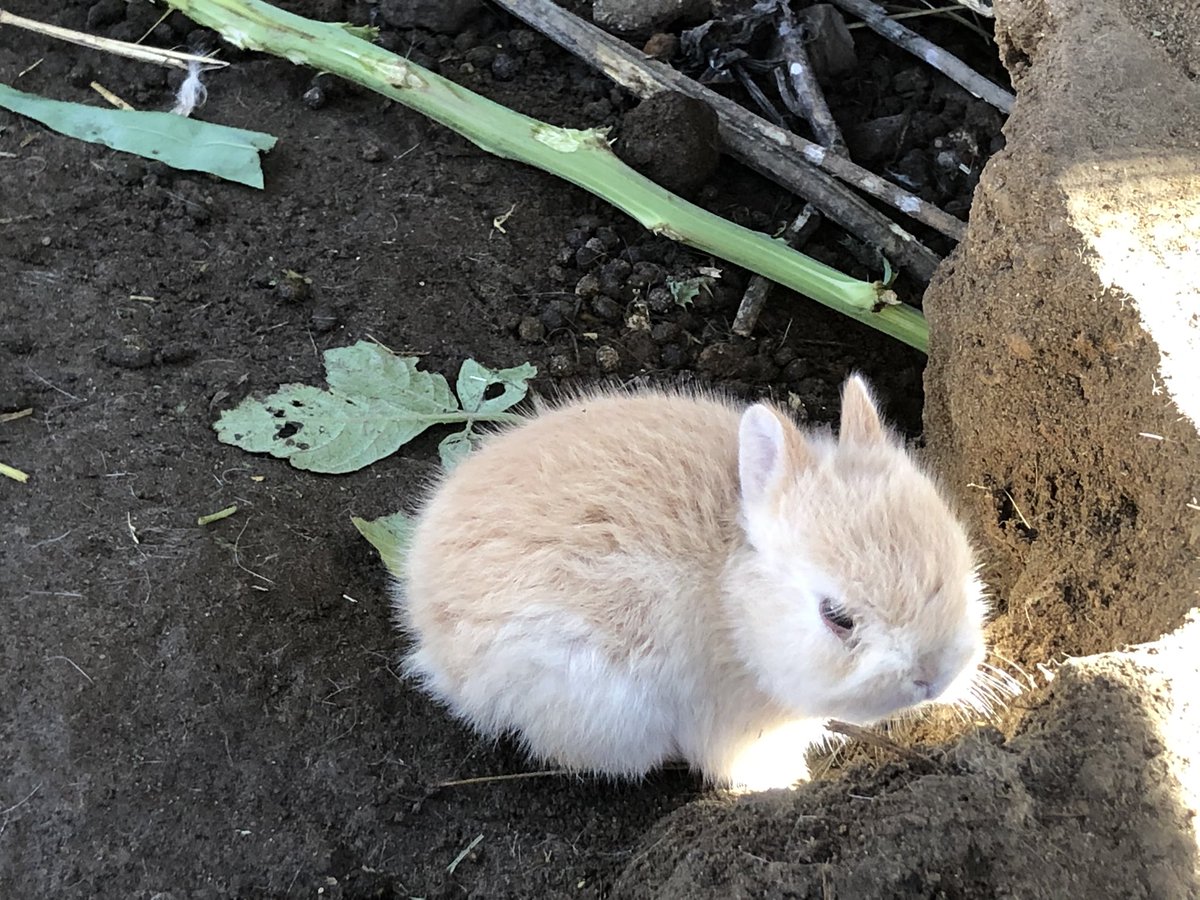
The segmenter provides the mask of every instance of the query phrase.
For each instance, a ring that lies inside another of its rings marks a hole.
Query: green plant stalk
[[[604,132],[554,127],[490,101],[373,44],[359,36],[363,29],[305,19],[258,0],[168,0],[169,4],[240,48],[265,51],[353,81],[415,110],[448,127],[490,153],[532,165],[571,182],[622,210],[648,229],[717,256],[769,278],[927,353],[928,325],[919,310],[897,302],[884,284],[859,281],[787,247],[783,242],[729,222],[669,192],[623,163],[610,151]]]

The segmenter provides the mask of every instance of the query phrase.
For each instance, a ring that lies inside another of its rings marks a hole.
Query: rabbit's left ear
[[[783,484],[788,475],[804,465],[808,457],[803,439],[794,423],[783,414],[768,404],[759,403],[746,410],[742,417],[739,430],[739,477],[743,506],[756,506],[770,499]]]
[[[885,442],[887,435],[871,391],[864,379],[858,375],[853,375],[845,382],[842,393],[842,402],[839,437],[839,441],[844,444],[873,445]]]

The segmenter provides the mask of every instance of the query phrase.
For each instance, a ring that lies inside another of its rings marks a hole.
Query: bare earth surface
[[[832,419],[838,383],[851,368],[873,377],[896,424],[915,437],[922,429],[923,385],[931,400],[924,413],[929,450],[975,521],[1001,611],[997,647],[1043,684],[1037,664],[1101,652],[1177,628],[1195,599],[1200,516],[1184,505],[1199,492],[1195,425],[1154,392],[1155,351],[1122,293],[1104,288],[1076,251],[1067,188],[1045,187],[1088,154],[1170,150],[1198,169],[1197,19],[1185,1],[999,3],[1001,54],[1024,95],[1006,129],[1009,145],[983,176],[968,243],[942,270],[925,303],[936,333],[929,369],[923,358],[804,300],[780,294],[751,340],[728,331],[746,276],[642,230],[563,182],[486,155],[420,115],[271,58],[224,52],[236,65],[211,81],[203,117],[281,137],[264,163],[267,189],[257,192],[66,139],[0,112],[0,414],[32,408],[28,417],[0,423],[0,461],[32,473],[26,486],[0,478],[0,895],[13,897],[1195,897],[1194,797],[1180,786],[1188,755],[1166,737],[1198,726],[1178,699],[1194,629],[1139,655],[1094,657],[1060,669],[1001,723],[919,759],[853,767],[841,777],[786,796],[742,799],[704,793],[691,776],[672,770],[628,787],[552,776],[445,786],[448,781],[531,772],[511,746],[482,744],[396,677],[382,570],[349,516],[375,517],[408,506],[434,468],[439,433],[349,477],[320,477],[217,443],[211,424],[221,410],[286,381],[320,382],[320,351],[372,337],[448,376],[469,356],[492,366],[535,362],[548,392],[602,378],[701,381],[747,397],[776,395],[813,423]],[[853,136],[879,164],[927,174],[929,199],[966,209],[986,155],[1003,147],[997,116],[859,30],[861,72],[830,97],[844,126],[910,114],[913,126],[881,150],[870,133]],[[568,126],[614,125],[636,103],[510,19],[482,12],[458,35],[384,31],[384,43],[522,111]],[[0,30],[0,82],[61,99],[91,102],[93,79],[141,108],[169,109],[174,82],[159,70]],[[708,208],[768,232],[798,206],[776,188],[726,161],[696,196]],[[13,2],[11,12],[136,40],[160,14],[147,4]],[[932,174],[937,141],[967,120],[981,149],[971,174],[940,182]],[[874,273],[828,227],[807,247],[813,254],[864,278]],[[664,287],[709,265],[724,270],[686,309]],[[322,19],[362,19],[364,3],[295,2],[289,8]],[[935,33],[986,69],[986,45],[962,28]],[[1089,58],[1076,35],[1106,33],[1124,67]],[[187,20],[173,16],[153,36],[162,47],[196,41]],[[211,526],[196,518],[236,503],[239,511]]]

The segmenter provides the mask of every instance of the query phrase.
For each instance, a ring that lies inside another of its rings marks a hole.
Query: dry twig
[[[66,41],[142,61],[186,70],[188,62],[196,62],[209,67],[225,67],[227,62],[203,56],[172,50],[164,50],[92,35],[32,20],[0,9],[0,26],[5,24]]]
[[[792,110],[809,122],[818,141],[822,146],[842,156],[847,156],[843,137],[830,111],[813,70],[805,44],[805,33],[788,4],[779,8],[779,32],[783,55],[787,69],[786,76],[782,68],[776,70],[777,79],[788,83],[779,85],[781,97],[787,102],[790,96],[794,96],[799,109]]]
[[[645,56],[618,39],[562,9],[550,0],[496,0],[497,4],[642,98],[666,91],[680,92],[706,103],[717,113],[721,139],[727,151],[746,165],[808,200],[830,219],[866,243],[879,248],[884,255],[919,280],[928,281],[940,260],[938,256],[844,185],[829,176],[834,175],[958,241],[965,233],[965,223],[844,159],[745,110],[734,101],[713,92],[670,67]]]
[[[732,331],[739,336],[747,337],[752,333],[770,292],[773,282],[760,276],[755,276],[750,280],[732,324]],[[802,249],[803,244],[820,225],[821,215],[812,205],[806,203],[800,213],[785,229],[782,239],[795,249]]]
[[[831,0],[836,6],[861,18],[867,26],[883,37],[932,66],[975,96],[991,104],[1005,114],[1010,113],[1016,97],[982,76],[957,58],[892,19],[883,8],[867,0]]]
[[[932,762],[929,757],[915,750],[905,747],[870,729],[836,720],[831,720],[826,723],[826,730],[843,735],[850,738],[888,751],[904,759],[915,761]]]

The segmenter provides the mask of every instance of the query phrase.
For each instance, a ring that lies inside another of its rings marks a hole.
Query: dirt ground
[[[225,50],[235,66],[211,78],[203,118],[278,134],[261,193],[70,140],[0,112],[0,414],[32,408],[32,416],[0,424],[0,461],[31,473],[29,484],[0,483],[5,529],[0,549],[0,890],[5,896],[211,898],[232,897],[1065,896],[1073,860],[1119,848],[1140,891],[1119,896],[1174,897],[1196,892],[1188,810],[1164,787],[1170,754],[1155,748],[1154,724],[1173,715],[1168,703],[1148,713],[1128,698],[1156,677],[1152,666],[1096,661],[1109,681],[1068,674],[1013,741],[984,729],[948,757],[861,769],[786,799],[736,800],[705,793],[688,773],[668,770],[637,786],[547,775],[446,786],[446,782],[532,771],[512,746],[481,743],[396,677],[400,640],[389,627],[382,567],[349,522],[407,507],[437,463],[435,432],[353,476],[319,477],[218,443],[211,426],[220,411],[286,381],[320,382],[320,351],[372,337],[451,378],[468,356],[494,366],[536,363],[541,393],[595,380],[701,381],[746,397],[775,395],[812,423],[830,421],[843,375],[858,368],[876,382],[898,427],[921,439],[924,383],[931,387],[926,433],[939,464],[958,487],[978,477],[978,453],[946,386],[951,364],[1000,380],[1019,377],[977,357],[997,352],[946,312],[955,274],[985,272],[961,254],[930,297],[930,318],[946,325],[926,373],[922,356],[800,298],[778,294],[750,340],[729,332],[746,274],[652,236],[574,187],[487,154],[412,112],[278,60]],[[1104,561],[1146,551],[1169,512],[1136,493],[1081,532],[1069,515],[1059,524],[1088,547],[1037,611],[1039,628],[1018,627],[1008,605],[1045,551],[1013,521],[1046,482],[1022,481],[999,455],[982,463],[994,477],[971,506],[1003,604],[996,634],[1021,665],[1154,637],[1182,622],[1197,533],[1160,544],[1155,571],[1181,566],[1169,601],[1133,617]],[[965,211],[986,157],[1005,146],[998,115],[858,30],[859,72],[830,93],[845,124],[881,123],[847,135],[853,149],[924,181],[929,200]],[[459,35],[384,30],[383,43],[493,98],[559,125],[615,125],[636,102],[513,21],[483,12]],[[142,108],[168,109],[175,81],[157,69],[0,30],[0,80],[28,91],[91,103],[94,80]],[[709,209],[770,232],[798,211],[794,198],[727,161],[696,195]],[[27,0],[6,9],[115,37],[137,39],[159,16],[147,3],[67,2],[53,13]],[[1020,881],[1005,880],[1037,823],[1084,831],[1099,808],[1115,822]],[[1134,734],[1146,765],[1113,761],[1129,778],[1079,776],[1108,728]],[[937,143],[967,121],[978,152],[965,174],[936,178]],[[861,277],[871,274],[869,259],[824,225],[807,250]],[[974,33],[939,22],[931,33],[1000,80],[1006,76]],[[874,831],[845,809],[847,792],[905,799]],[[723,277],[684,309],[664,285],[717,264]],[[367,4],[310,1],[286,5],[317,18],[363,20]],[[1188,470],[1174,459],[1130,464],[1174,491]],[[929,861],[865,874],[854,848],[892,840],[871,859]],[[153,34],[162,47],[203,39],[175,14]],[[1102,573],[1085,606],[1060,601],[1088,567]],[[1077,354],[1105,353],[1108,321],[1071,343]],[[1015,453],[1031,461],[1060,456],[1021,451],[1035,436],[1009,430]],[[993,417],[989,441],[1009,425],[982,402],[967,416]],[[202,528],[196,518],[234,503],[238,514]],[[1145,428],[1193,439],[1159,413]],[[998,186],[980,229],[1004,220]],[[903,113],[912,127],[880,137],[886,119]],[[1041,385],[1048,371],[1028,369],[1023,384]],[[630,327],[631,314],[646,311],[652,328]],[[1062,745],[1079,746],[1074,765],[1062,764]],[[893,841],[897,821],[920,837]],[[1009,36],[1008,55],[1032,51]]]

